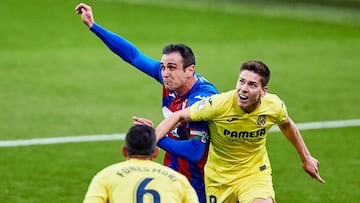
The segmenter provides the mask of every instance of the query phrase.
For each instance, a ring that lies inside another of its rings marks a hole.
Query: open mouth
[[[239,98],[242,100],[247,100],[248,98],[249,97],[241,94],[239,94]]]

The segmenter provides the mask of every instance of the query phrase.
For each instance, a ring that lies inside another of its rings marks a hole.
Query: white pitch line
[[[339,128],[343,127],[360,126],[360,119],[355,119],[353,120],[345,120],[329,121],[317,122],[299,123],[296,124],[299,130],[321,129],[326,128]],[[278,132],[280,131],[278,127],[277,126],[273,126],[270,130],[272,132]]]
[[[110,135],[96,135],[76,136],[61,137],[45,138],[21,139],[18,140],[0,141],[0,147],[12,147],[19,146],[38,145],[46,145],[51,144],[66,143],[87,142],[99,141],[118,140],[122,140],[125,138],[125,134],[112,134]]]
[[[24,139],[16,140],[0,141],[0,147],[13,147],[20,146],[39,145],[43,145],[63,143],[89,142],[97,141],[120,140],[124,140],[126,134],[106,134],[102,135],[96,135],[76,136],[60,137],[48,138],[44,138]],[[318,122],[298,123],[297,125],[300,130],[319,129],[326,128],[336,128],[356,126],[360,126],[360,119],[355,119],[353,120],[346,120],[330,121]],[[269,130],[271,132],[279,132],[279,127],[275,126]]]

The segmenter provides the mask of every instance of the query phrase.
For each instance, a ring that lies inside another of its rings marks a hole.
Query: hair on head
[[[240,68],[240,72],[244,71],[242,70],[247,70],[255,73],[261,76],[262,87],[267,86],[270,79],[270,71],[268,67],[262,62],[261,61],[251,60],[253,61],[248,61],[242,64]]]
[[[125,146],[127,150],[129,155],[152,155],[155,150],[156,146],[156,140],[155,129],[152,127],[144,125],[136,125],[131,127],[126,135],[125,142]]]
[[[195,65],[195,57],[192,50],[187,46],[183,44],[167,44],[163,49],[162,53],[165,54],[169,54],[174,52],[178,52],[182,56],[184,65],[183,66],[184,69],[189,66],[191,65]]]

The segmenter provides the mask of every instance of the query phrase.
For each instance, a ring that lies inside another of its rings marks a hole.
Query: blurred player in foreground
[[[135,125],[129,129],[125,139],[125,145],[122,149],[122,153],[127,159],[126,161],[114,164],[107,167],[96,174],[92,180],[85,196],[84,203],[122,203],[126,202],[157,203],[194,203],[198,202],[197,194],[186,178],[186,177],[170,168],[157,163],[153,160],[158,154],[159,150],[156,146],[156,141],[155,130],[151,127],[144,125]]]
[[[181,44],[169,44],[163,48],[163,54],[160,62],[142,54],[135,46],[125,39],[118,35],[107,30],[94,22],[92,7],[82,3],[75,7],[76,13],[81,14],[82,20],[89,29],[101,39],[114,53],[133,66],[144,73],[153,78],[163,86],[162,90],[162,108],[163,116],[166,117],[175,112],[191,105],[197,101],[204,99],[218,92],[216,88],[199,74],[195,70],[195,57],[191,49],[185,45]],[[208,132],[208,123],[204,121],[197,122],[183,123],[161,140],[158,142],[158,146],[166,151],[164,164],[185,175],[195,189],[201,202],[206,202],[203,171],[206,160],[208,147],[208,141],[206,140]],[[137,117],[133,117],[136,122]]]
[[[266,138],[271,127],[277,123],[281,131],[294,146],[301,159],[303,169],[312,177],[323,183],[325,182],[320,176],[318,171],[319,163],[309,152],[296,125],[288,115],[284,102],[274,94],[267,93],[270,76],[270,71],[266,65],[259,61],[249,61],[242,64],[235,90],[212,96],[207,100],[199,101],[190,107],[175,113],[161,122],[156,129],[157,138],[159,139],[179,122],[188,121],[198,121],[205,120],[209,121],[210,135],[210,145],[208,157],[205,167],[205,182],[207,199],[209,203],[237,202],[268,203],[275,203],[275,194],[273,187],[270,162],[266,148]],[[151,121],[143,119],[142,123],[146,124]]]

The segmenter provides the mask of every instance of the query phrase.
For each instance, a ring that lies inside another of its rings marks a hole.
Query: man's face
[[[180,94],[182,94],[182,90],[183,90],[187,82],[189,77],[193,74],[189,72],[189,68],[183,69],[183,59],[179,52],[172,52],[174,53],[164,54],[162,57],[160,63],[161,63],[162,71],[162,75],[164,83],[165,88],[170,91],[175,91]]]
[[[261,101],[261,97],[265,95],[267,91],[267,86],[263,87],[261,81],[261,76],[251,71],[246,70],[242,70],[244,71],[240,72],[238,81],[236,85],[237,98],[237,102],[240,108],[244,111],[248,113],[249,113],[255,110],[260,103]]]

